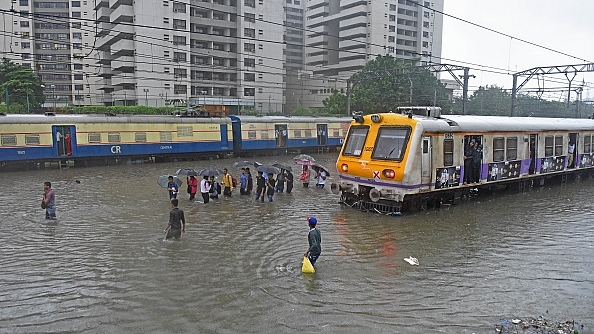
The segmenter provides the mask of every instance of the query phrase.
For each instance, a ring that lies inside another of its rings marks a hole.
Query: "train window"
[[[558,156],[563,155],[563,136],[555,136],[555,155]]]
[[[171,142],[172,140],[172,133],[170,132],[160,132],[160,141],[163,142]]]
[[[333,130],[333,137],[340,137],[340,130]]]
[[[267,130],[262,130],[261,133],[261,139],[269,139],[269,134]]]
[[[146,133],[142,132],[138,132],[136,133],[135,134],[135,142],[146,142],[147,140]]]
[[[36,134],[27,134],[29,135],[25,135],[25,145],[39,145],[40,143],[40,135]]]
[[[191,126],[187,127],[181,127],[181,126],[177,128],[177,136],[180,137],[193,137],[193,129]]]
[[[591,142],[592,136],[590,135],[584,135],[584,148],[583,153],[590,153],[591,151]]]
[[[345,137],[346,137],[348,133],[348,129],[343,129],[342,132],[342,136]]]
[[[545,139],[545,156],[553,156],[553,149],[554,145],[553,136],[546,136]]]
[[[248,131],[248,139],[256,139],[256,131]]]
[[[365,142],[369,129],[369,127],[365,126],[354,126],[350,128],[342,154],[349,156],[361,156]]]
[[[121,142],[121,140],[120,133],[108,133],[108,142]]]
[[[501,137],[495,137],[497,138],[493,138],[493,161],[496,162],[504,161],[505,159],[505,138]]]
[[[404,155],[410,131],[410,127],[380,127],[372,155],[372,159],[380,159],[401,161]]]
[[[517,137],[508,137],[507,140],[507,160],[516,160],[517,158]]]
[[[294,130],[294,137],[297,138],[301,138],[301,130]]]
[[[312,131],[310,130],[305,130],[304,133],[304,137],[307,138],[312,137]]]
[[[100,143],[101,141],[101,134],[99,133],[89,133],[88,136],[88,142],[91,143]]]
[[[454,143],[453,139],[444,139],[443,145],[444,159],[444,166],[452,166],[453,164],[454,158],[453,160],[454,154]]]
[[[16,146],[17,144],[17,142],[16,135],[2,135],[0,141],[2,146]]]

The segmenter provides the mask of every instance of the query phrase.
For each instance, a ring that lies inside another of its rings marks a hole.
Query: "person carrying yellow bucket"
[[[316,227],[317,223],[317,219],[314,217],[308,217],[307,219],[310,229],[308,235],[309,248],[304,255],[304,263],[307,258],[311,264],[313,266],[317,260],[321,253],[321,235],[320,231]],[[304,273],[306,269],[306,264],[301,268]]]

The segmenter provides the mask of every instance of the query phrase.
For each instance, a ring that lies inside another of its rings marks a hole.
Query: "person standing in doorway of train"
[[[223,169],[223,173],[222,184],[224,188],[223,191],[223,195],[226,196],[230,197],[232,195],[233,185],[233,181],[232,177],[229,173],[228,175],[228,171],[225,167],[225,169]]]
[[[190,196],[189,199],[191,201],[194,199],[197,192],[198,185],[198,181],[193,174],[187,178],[187,183]]]
[[[208,180],[208,176],[204,175],[203,178],[200,183],[201,194],[203,199],[203,201],[205,204],[209,202],[209,193],[211,189],[211,185]]]
[[[568,151],[568,162],[567,166],[568,168],[572,168],[574,167],[573,162],[574,164],[574,159],[575,145],[576,144],[571,141],[569,142]]]
[[[321,235],[320,231],[316,227],[317,223],[317,219],[314,217],[307,218],[309,228],[308,239],[309,247],[307,251],[305,252],[304,257],[307,257],[310,261],[313,266],[321,254]]]
[[[472,160],[473,175],[473,179],[472,182],[477,183],[479,182],[480,178],[481,163],[482,157],[482,147],[479,143],[475,143],[474,148],[474,152]]]
[[[42,202],[42,208],[45,207],[45,219],[49,219],[54,220],[56,219],[56,214],[55,195],[51,187],[51,182],[47,181],[49,182],[44,182],[44,192]]]
[[[249,195],[249,192],[247,191],[248,181],[248,176],[246,171],[245,168],[242,168],[241,170],[240,181],[240,195]]]
[[[61,132],[60,131],[56,131],[56,142],[58,149],[58,155],[64,155],[64,147],[62,144],[62,140],[63,136]]]
[[[66,155],[68,156],[72,155],[72,143],[71,141],[72,139],[69,131],[66,135],[65,139],[66,151]]]
[[[252,190],[253,190],[253,180],[251,172],[249,167],[246,167],[246,173],[248,177],[247,186],[247,194],[250,195]]]
[[[170,239],[172,238],[179,239],[182,233],[185,233],[185,218],[183,210],[178,208],[178,199],[175,198],[171,200],[171,205],[172,209],[170,212],[170,216],[168,224],[164,230],[164,232],[166,235],[165,239]]]
[[[472,183],[474,179],[473,168],[473,159],[475,152],[474,146],[475,142],[473,138],[472,140],[470,140],[464,152],[464,184]]]
[[[167,188],[169,192],[169,194],[170,200],[176,198],[179,191],[179,187],[175,181],[174,183],[174,179],[173,176],[169,176],[168,179],[169,182],[168,183]]]
[[[256,194],[257,196],[255,200],[257,201],[261,199],[262,202],[264,202],[265,195],[266,191],[266,181],[267,181],[264,177],[262,172],[258,171],[258,174],[256,178]]]
[[[311,175],[311,172],[308,166],[304,164],[302,173],[299,179],[302,181],[303,185],[303,187],[308,188]]]

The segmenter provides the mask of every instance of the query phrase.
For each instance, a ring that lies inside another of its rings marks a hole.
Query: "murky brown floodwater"
[[[436,211],[392,217],[358,212],[337,204],[339,198],[327,189],[295,187],[293,195],[277,194],[273,203],[259,203],[238,194],[206,204],[180,201],[188,221],[187,232],[180,242],[163,241],[162,231],[168,218],[169,207],[167,193],[155,183],[157,176],[173,172],[178,168],[230,167],[234,160],[207,161],[22,172],[0,174],[0,216],[3,232],[0,236],[0,333],[283,333],[306,332],[339,333],[493,333],[502,318],[545,315],[549,318],[576,321],[587,325],[580,333],[594,332],[594,181],[483,200]],[[317,215],[323,239],[323,250],[314,277],[303,277],[299,265],[307,246],[305,217]],[[43,181],[50,180],[57,195],[58,221],[46,221],[39,205]],[[265,163],[277,161],[292,163],[292,155],[259,159]],[[335,154],[315,156],[333,169]],[[416,256],[421,266],[411,266],[402,258]]]

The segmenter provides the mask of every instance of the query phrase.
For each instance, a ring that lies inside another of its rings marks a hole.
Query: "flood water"
[[[159,175],[174,173],[178,168],[228,167],[236,176],[240,173],[231,167],[232,159],[206,161],[1,173],[0,216],[3,231],[0,235],[0,333],[289,333],[302,332],[337,333],[495,333],[495,327],[504,318],[544,316],[551,319],[575,321],[586,326],[579,333],[594,333],[594,181],[587,180],[565,186],[546,187],[526,193],[485,198],[444,209],[394,217],[358,212],[338,204],[338,197],[328,189],[304,188],[297,182],[293,194],[276,194],[272,203],[255,202],[253,197],[235,195],[206,204],[189,202],[182,190],[180,206],[186,213],[187,231],[180,241],[164,241],[162,232],[170,210],[167,192],[155,183]],[[301,274],[301,260],[307,248],[307,216],[317,216],[323,251],[313,276]],[[56,194],[58,221],[46,221],[39,205],[45,181],[51,181]],[[261,163],[281,162],[292,163],[292,155],[260,158]],[[335,153],[314,156],[334,171]],[[402,259],[413,255],[421,264],[413,267]]]

